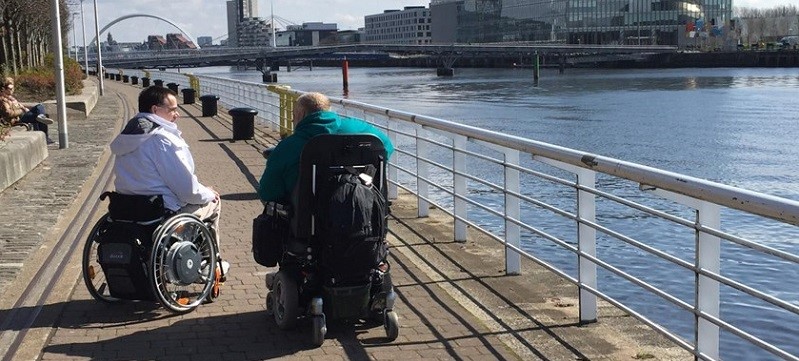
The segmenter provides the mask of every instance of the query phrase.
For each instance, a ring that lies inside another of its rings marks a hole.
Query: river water
[[[348,98],[385,107],[446,119],[532,139],[621,159],[799,201],[799,69],[669,69],[645,70],[569,69],[562,75],[553,70],[543,70],[538,85],[533,83],[531,69],[457,69],[453,78],[436,77],[434,69],[350,68]],[[722,303],[722,316],[793,354],[799,356],[799,320],[782,312],[762,311],[762,305],[732,297]],[[742,279],[799,305],[799,268],[776,261],[765,261],[736,254],[735,260],[722,264],[722,271],[745,275]],[[318,91],[336,97],[343,97],[340,68],[318,68],[278,72],[279,82],[303,91]],[[771,360],[777,357],[759,350],[734,336],[722,333],[722,357],[729,360]],[[660,306],[647,306],[650,299],[642,297],[640,309],[659,321],[677,323],[672,329],[691,339],[690,329],[678,324],[691,322],[690,316],[674,317],[660,313]],[[217,67],[192,69],[194,73],[260,82],[260,72]],[[773,247],[799,253],[799,237],[791,230],[766,241]],[[773,226],[764,225],[748,231],[754,234]],[[628,301],[636,295],[618,295]],[[650,266],[645,263],[637,266],[645,269]]]

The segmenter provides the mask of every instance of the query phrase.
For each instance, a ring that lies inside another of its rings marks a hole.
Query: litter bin
[[[115,74],[115,80],[117,81],[121,81],[121,74]]]
[[[129,83],[130,77],[127,75],[122,75],[122,79],[123,83]]]
[[[232,121],[233,125],[232,129],[233,135],[233,140],[241,140],[252,139],[254,136],[254,117],[258,114],[257,110],[249,108],[233,108],[228,112],[232,117]]]
[[[132,85],[138,85],[138,79],[140,79],[136,76],[131,76],[130,79]]]
[[[178,90],[179,84],[175,83],[169,83],[167,84],[167,88],[168,88],[177,94],[178,92]]]
[[[144,87],[145,88],[150,86],[150,78],[146,77],[142,77],[141,79],[142,83],[142,87]]]
[[[194,104],[195,102],[195,95],[196,93],[194,89],[190,88],[185,88],[181,90],[181,91],[183,95],[184,104]]]
[[[110,74],[106,72],[103,73],[105,79],[110,79]]]
[[[163,81],[164,80],[156,79],[154,80],[153,81],[154,85],[157,86],[163,87],[164,86]]]
[[[277,82],[277,74],[275,73],[266,73],[262,74],[262,81],[265,83],[273,83]]]
[[[219,98],[217,95],[204,95],[199,97],[202,104],[202,116],[213,116],[217,115],[217,102]]]

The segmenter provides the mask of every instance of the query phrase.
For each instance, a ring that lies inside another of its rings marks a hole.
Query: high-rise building
[[[227,26],[228,30],[227,35],[227,46],[234,47],[238,47],[237,34],[237,30],[239,22],[238,6],[236,0],[231,0],[226,2],[227,18]]]
[[[248,18],[254,18],[258,17],[258,0],[238,0],[241,10],[241,20]]]
[[[385,10],[382,14],[366,15],[364,19],[365,23],[363,42],[368,43],[401,44],[429,44],[432,38],[431,33],[431,19],[429,9],[423,6],[408,6],[401,10]]]
[[[732,0],[431,0],[431,8],[434,33],[442,31],[441,36],[434,34],[434,42],[482,43],[491,42],[549,42],[580,44],[607,44],[646,45],[653,44],[685,46],[692,43],[694,38],[722,38],[728,35],[732,13]]]
[[[227,46],[235,47],[244,46],[260,46],[263,32],[259,24],[263,22],[257,15],[258,0],[231,0],[227,2],[227,14],[228,36]],[[246,39],[240,37],[245,35]]]
[[[259,18],[246,18],[239,23],[237,31],[238,46],[242,47],[249,46],[271,46],[271,25],[264,20]]]

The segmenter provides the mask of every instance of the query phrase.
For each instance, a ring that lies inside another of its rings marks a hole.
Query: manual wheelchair
[[[214,219],[202,220],[192,214],[171,214],[164,209],[162,196],[125,195],[113,192],[105,192],[100,197],[100,201],[110,197],[109,212],[103,215],[91,230],[83,250],[82,271],[84,281],[92,297],[97,300],[112,303],[128,300],[158,301],[169,310],[176,313],[190,312],[204,302],[212,302],[219,296],[221,281],[220,259],[214,232],[210,229]]]
[[[312,320],[313,326],[312,343],[322,346],[326,334],[328,320],[365,320],[383,324],[388,341],[398,338],[399,323],[394,304],[397,296],[392,285],[386,238],[388,207],[386,200],[385,148],[379,138],[368,134],[346,135],[324,135],[313,136],[303,148],[299,164],[299,176],[291,205],[286,212],[279,212],[280,207],[271,202],[267,204],[265,212],[285,217],[288,229],[283,240],[278,272],[266,274],[266,286],[271,291],[267,294],[266,309],[281,329],[292,329],[303,316]],[[324,234],[325,225],[331,220],[320,219],[320,208],[325,206],[331,180],[345,171],[357,176],[376,189],[384,206],[369,212],[372,217],[379,217],[381,223],[371,236],[359,239],[334,237]]]

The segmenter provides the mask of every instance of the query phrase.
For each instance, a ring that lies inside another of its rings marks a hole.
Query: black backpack
[[[369,272],[385,259],[388,251],[386,241],[388,208],[383,193],[372,181],[375,173],[375,167],[370,165],[359,171],[352,167],[346,167],[341,171],[327,176],[316,198],[315,213],[315,237],[321,246],[322,266],[328,270],[335,279],[356,281],[369,276]]]

